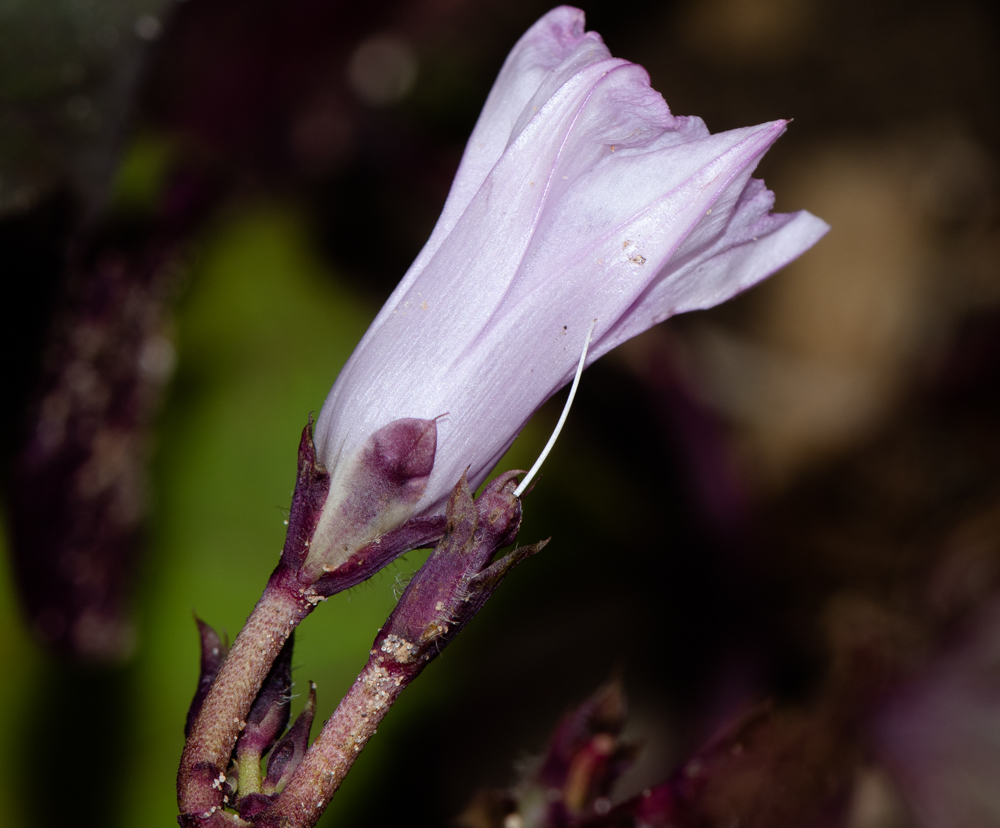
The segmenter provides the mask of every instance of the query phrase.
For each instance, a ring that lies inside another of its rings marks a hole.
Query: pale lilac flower
[[[428,242],[372,324],[338,378],[319,416],[315,436],[318,459],[333,473],[326,514],[346,496],[347,481],[371,435],[399,418],[436,421],[437,433],[433,467],[420,492],[393,515],[439,513],[466,467],[472,487],[482,482],[538,407],[571,379],[592,320],[596,320],[588,364],[621,343],[674,314],[714,306],[765,278],[812,246],[829,227],[807,212],[770,216],[774,196],[751,173],[767,149],[785,131],[785,120],[711,136],[700,118],[673,116],[642,67],[611,56],[598,34],[584,31],[584,13],[562,6],[548,13],[521,38],[504,64],[472,134],[442,214]]]

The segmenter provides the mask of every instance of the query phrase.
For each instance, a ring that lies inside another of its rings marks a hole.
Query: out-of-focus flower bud
[[[515,806],[523,825],[550,828],[589,823],[604,816],[611,808],[609,796],[613,785],[632,762],[636,753],[636,746],[619,740],[627,712],[626,698],[620,682],[615,680],[601,687],[586,701],[563,718],[552,737],[546,755],[534,776],[524,781],[514,793]]]

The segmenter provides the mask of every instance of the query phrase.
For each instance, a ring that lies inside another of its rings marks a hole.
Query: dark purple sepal
[[[312,592],[323,597],[328,597],[357,585],[370,577],[400,556],[415,549],[426,548],[440,539],[444,533],[446,520],[445,516],[431,516],[411,519],[397,528],[379,536],[361,548],[339,567],[322,575],[312,586]]]
[[[298,581],[307,587],[351,562],[361,550],[406,522],[423,494],[433,467],[436,449],[437,427],[435,420],[405,418],[391,422],[372,434],[356,452],[338,460],[329,485],[329,494],[308,545],[308,551],[297,570]],[[377,570],[367,563],[357,569],[360,581]]]
[[[302,433],[298,453],[298,468],[296,484],[293,496],[285,542],[280,565],[296,573],[306,560],[330,487],[330,474],[317,460],[312,435],[313,421],[311,415]]]
[[[540,551],[550,542],[551,538],[525,546],[520,546],[501,558],[479,573],[471,577],[468,582],[468,594],[466,601],[469,606],[468,611],[471,617],[477,613],[513,568],[517,565]]]
[[[200,673],[196,691],[188,710],[184,733],[188,736],[192,726],[202,706],[210,688],[228,652],[228,646],[211,626],[195,616],[199,631],[201,648]]]
[[[514,565],[540,549],[546,542],[519,549],[490,566],[490,561],[499,549],[515,540],[521,519],[521,503],[513,494],[519,472],[508,472],[487,485],[478,499],[474,501],[464,474],[454,489],[447,505],[444,535],[426,562],[414,576],[389,619],[376,638],[374,651],[390,652],[405,663],[424,663],[432,658],[467,624]]]
[[[285,735],[274,747],[268,762],[267,775],[261,787],[264,794],[273,795],[281,792],[300,763],[308,747],[309,736],[316,710],[316,686],[310,681],[310,692],[305,705],[292,726]]]
[[[282,734],[287,726],[290,717],[291,665],[294,643],[294,633],[292,633],[275,660],[246,718],[246,723],[236,743],[235,754],[239,764],[248,761],[259,761],[270,749]]]

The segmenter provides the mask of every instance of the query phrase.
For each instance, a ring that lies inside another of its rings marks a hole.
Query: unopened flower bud
[[[615,679],[600,688],[585,702],[565,716],[553,736],[546,756],[537,774],[536,783],[546,791],[558,790],[561,795],[550,804],[564,816],[569,815],[578,818],[584,815],[600,814],[615,782],[631,763],[636,752],[635,745],[620,742],[620,735],[625,723],[627,708],[624,690],[620,682]],[[556,819],[552,824],[562,824],[562,819]]]

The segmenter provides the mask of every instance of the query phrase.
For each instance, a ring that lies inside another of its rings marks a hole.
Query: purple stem
[[[545,542],[522,548],[490,563],[497,550],[515,541],[521,518],[521,502],[513,493],[521,471],[503,474],[487,485],[479,499],[474,501],[465,476],[459,480],[447,505],[444,534],[427,561],[414,576],[397,605],[377,635],[366,666],[306,754],[283,791],[269,808],[254,817],[254,828],[310,828],[315,825],[355,761],[401,692],[474,616],[514,565],[538,551]]]
[[[215,817],[225,805],[222,787],[229,760],[240,732],[246,724],[246,717],[275,659],[291,633],[321,599],[317,595],[315,603],[301,590],[284,583],[284,579],[272,578],[234,643],[194,722],[183,752],[178,773],[178,802],[181,813],[181,824],[187,826],[205,826],[219,823]]]
[[[405,642],[396,642],[371,651],[369,661],[322,730],[284,790],[271,808],[254,820],[255,828],[309,828],[315,825],[362,750],[403,690],[421,671],[430,659],[416,655],[417,648]]]

